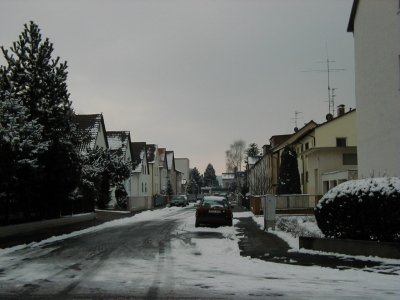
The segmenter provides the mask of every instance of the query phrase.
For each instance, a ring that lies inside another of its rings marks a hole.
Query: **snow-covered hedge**
[[[276,216],[276,228],[282,231],[288,232],[294,237],[316,237],[320,238],[324,237],[317,225],[316,221],[314,216]]]
[[[339,238],[346,238],[368,240],[393,241],[400,241],[400,178],[394,177],[389,178],[374,178],[350,181],[341,184],[331,190],[326,194],[322,198],[315,209],[315,216],[319,227],[326,237]]]

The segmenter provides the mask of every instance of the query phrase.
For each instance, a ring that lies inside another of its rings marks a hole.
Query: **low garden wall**
[[[57,219],[53,219],[41,221],[33,222],[26,223],[14,225],[2,226],[0,228],[0,238],[5,237],[16,235],[23,233],[33,232],[34,231],[51,227],[55,227],[87,221],[95,219],[96,216],[94,212],[88,213],[70,216],[65,216]]]
[[[152,197],[147,196],[143,196],[141,197],[131,197],[129,198],[128,207],[129,211],[134,212],[136,212],[153,208],[153,204]]]
[[[375,256],[387,258],[400,259],[400,243],[387,242],[365,241],[361,240],[341,239],[313,238],[311,237],[299,237],[299,248],[301,248],[319,251],[327,252],[331,252],[350,255]]]

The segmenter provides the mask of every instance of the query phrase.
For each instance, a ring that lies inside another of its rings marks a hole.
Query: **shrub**
[[[322,198],[315,209],[315,216],[319,227],[326,237],[337,238],[345,238],[365,240],[394,241],[400,241],[400,178],[393,177],[391,178],[374,178],[350,181],[341,184],[331,190],[326,194]]]

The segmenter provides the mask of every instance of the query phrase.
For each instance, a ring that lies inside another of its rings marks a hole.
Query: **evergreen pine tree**
[[[246,155],[246,159],[245,159],[247,162],[248,157],[255,157],[259,155],[260,153],[260,151],[257,144],[255,143],[251,143],[247,149],[245,151]]]
[[[77,148],[78,140],[74,135],[71,120],[73,113],[67,89],[67,62],[59,63],[59,58],[52,59],[53,46],[48,39],[43,40],[39,28],[34,22],[30,22],[24,29],[19,38],[10,49],[11,54],[5,48],[1,47],[7,66],[3,69],[7,71],[2,73],[2,89],[13,95],[15,99],[28,109],[29,120],[35,120],[43,127],[42,134],[42,142],[48,144],[48,149],[40,156],[39,161],[44,167],[43,180],[38,187],[40,195],[36,200],[36,206],[42,207],[42,213],[47,217],[55,217],[59,216],[64,207],[69,207],[70,197],[72,193],[76,188],[79,182],[80,176],[79,154]]]
[[[299,173],[298,169],[297,156],[296,152],[292,146],[286,146],[283,151],[281,161],[279,172],[278,184],[277,189],[277,194],[301,194],[300,179]]]
[[[32,196],[35,192],[35,184],[43,167],[39,162],[39,155],[47,150],[47,143],[41,141],[43,127],[34,120],[29,120],[30,118],[27,109],[23,106],[7,91],[0,88],[0,195],[0,206],[6,224],[10,214],[15,213],[23,212],[25,220],[30,218],[30,211],[36,207],[30,202]],[[2,67],[1,73],[5,71]],[[5,82],[0,82],[1,86]]]
[[[216,177],[215,170],[211,163],[209,163],[206,168],[205,172],[204,173],[204,181],[206,186],[210,186],[210,187],[219,185]]]
[[[199,192],[202,185],[202,179],[200,174],[197,168],[195,167],[191,170],[190,175],[191,182],[193,180],[195,184],[196,188],[192,193],[196,194],[196,196]]]

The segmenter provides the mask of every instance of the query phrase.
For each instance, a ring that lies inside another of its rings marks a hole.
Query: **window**
[[[307,143],[309,142],[305,143],[305,150],[308,150],[309,148],[309,143]]]
[[[145,191],[147,194],[147,183],[145,183]]]
[[[144,192],[144,185],[142,181],[142,192]]]
[[[339,137],[341,138],[336,138],[336,147],[345,147],[347,146],[346,139],[347,138]]]
[[[343,165],[357,165],[357,154],[355,153],[344,153],[343,156]]]
[[[306,181],[308,184],[309,180],[309,175],[307,170],[306,172]]]

